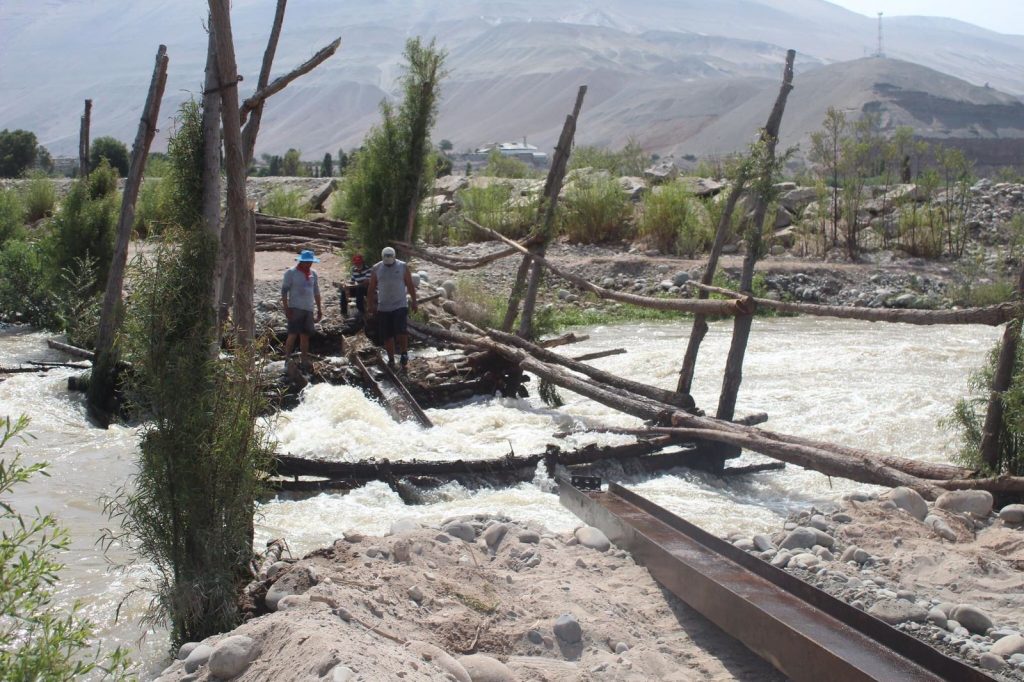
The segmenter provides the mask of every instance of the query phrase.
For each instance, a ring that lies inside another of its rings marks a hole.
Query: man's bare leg
[[[388,356],[388,360],[389,364],[394,364],[395,347],[395,337],[388,337],[384,342],[384,346],[387,352]]]
[[[309,335],[302,334],[299,338],[300,340],[300,362],[302,367],[306,367],[308,365],[309,343]]]
[[[288,361],[293,351],[296,339],[297,334],[288,334],[286,340],[284,351],[285,360]]]

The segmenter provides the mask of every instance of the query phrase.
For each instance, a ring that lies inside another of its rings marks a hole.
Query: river
[[[967,390],[967,377],[997,340],[997,330],[975,327],[926,327],[804,318],[767,318],[754,321],[737,412],[767,411],[769,429],[922,459],[946,461],[955,449],[952,436],[936,424]],[[72,540],[57,595],[63,604],[79,599],[107,646],[128,645],[146,673],[160,670],[165,660],[168,639],[163,629],[148,630],[138,623],[146,602],[140,595],[125,600],[118,623],[113,618],[123,598],[147,576],[145,565],[123,573],[109,567],[128,558],[118,546],[104,554],[96,543],[107,522],[100,499],[116,492],[133,470],[138,429],[119,425],[105,431],[89,427],[80,396],[64,390],[71,369],[40,374],[15,374],[0,383],[0,416],[29,414],[31,439],[17,446],[29,462],[47,461],[49,476],[17,489],[14,501],[20,511],[54,513],[70,531]],[[353,388],[319,385],[308,388],[299,407],[276,418],[273,425],[282,452],[355,460],[370,457],[479,458],[540,452],[558,431],[574,430],[569,444],[627,442],[623,436],[585,434],[587,425],[637,426],[639,421],[560,389],[566,406],[554,411],[534,399],[480,398],[445,409],[427,411],[437,427],[429,430],[391,421],[384,409]],[[262,504],[257,522],[257,543],[283,535],[296,555],[329,544],[345,530],[384,533],[394,519],[409,516],[432,524],[455,514],[497,511],[518,519],[539,521],[553,530],[572,530],[577,519],[561,508],[548,480],[539,473],[534,482],[507,489],[469,491],[453,483],[431,493],[425,505],[407,506],[385,484],[373,483],[347,494],[325,494],[303,500],[278,500]],[[866,487],[791,467],[728,481],[690,471],[626,481],[639,492],[714,532],[775,530],[789,510],[833,503],[845,493]],[[629,353],[593,362],[604,370],[672,389],[689,328],[688,324],[655,323],[582,329],[591,340],[571,347],[574,354],[624,346]],[[698,404],[714,412],[732,324],[713,323],[699,357],[694,396]],[[46,334],[19,330],[0,331],[0,365],[62,358],[45,346]],[[761,460],[746,454],[738,463]]]

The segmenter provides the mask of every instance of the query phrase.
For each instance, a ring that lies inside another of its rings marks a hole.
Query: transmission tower
[[[883,30],[882,21],[883,15],[882,11],[877,13],[878,19],[878,27],[877,50],[874,56],[877,58],[884,58],[885,56],[883,44]]]

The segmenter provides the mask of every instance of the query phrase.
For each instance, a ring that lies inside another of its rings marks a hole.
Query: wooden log
[[[569,332],[560,336],[542,340],[535,342],[537,346],[548,349],[560,346],[584,342],[590,339],[590,336],[585,334],[577,334],[573,332]]]
[[[615,348],[617,349],[612,349],[585,354],[573,357],[572,360],[579,362],[583,362],[608,357],[615,356],[627,353],[627,350],[623,348]]]
[[[758,307],[786,313],[876,322],[883,322],[919,325],[976,325],[997,326],[1019,317],[1023,311],[1020,303],[1006,303],[983,307],[952,310],[939,310],[872,308],[837,306],[787,302],[758,298],[753,298],[752,302]]]
[[[765,412],[755,412],[733,420],[733,423],[748,426],[752,426],[767,422],[769,418],[768,414]]]
[[[219,84],[215,37],[211,30],[208,35],[208,48],[202,106],[203,152],[202,187],[202,217],[203,229],[212,244],[217,245],[217,250],[214,268],[207,286],[210,319],[216,332],[210,343],[209,354],[211,360],[215,359],[221,347],[221,333],[224,327],[220,323],[220,304],[223,292],[224,274],[228,255],[222,246],[220,157],[221,153],[221,101],[218,89]]]
[[[540,361],[562,366],[589,377],[604,385],[627,391],[660,403],[688,410],[695,409],[695,404],[691,396],[650,386],[642,383],[622,378],[610,373],[560,355],[514,335],[495,330],[488,330],[488,336],[498,342],[522,349]]]
[[[274,18],[261,64],[261,69],[257,80],[256,91],[264,90],[268,85],[283,23],[287,0],[277,0]],[[247,114],[240,110],[240,125],[244,125],[242,132],[242,142],[245,165],[248,169],[253,159],[256,140],[261,123],[261,119],[265,103],[265,98],[253,105],[248,121],[244,120]]]
[[[786,466],[786,462],[770,462],[766,463],[756,464],[737,467],[725,467],[720,474],[722,477],[744,475],[769,471],[785,470]]]
[[[392,245],[400,248],[410,255],[454,271],[476,269],[510,256],[520,254],[516,248],[508,248],[474,259],[469,259],[452,256],[440,255],[406,242],[398,241],[393,241]],[[536,234],[524,240],[520,240],[520,245],[529,246],[539,238]]]
[[[332,178],[326,183],[311,197],[307,203],[308,208],[312,212],[319,212],[323,210],[323,206],[328,197],[333,193],[337,185],[337,181]]]
[[[61,351],[69,355],[89,360],[94,360],[96,356],[94,352],[50,339],[48,339],[47,344],[50,348]]]
[[[160,106],[166,85],[168,61],[166,46],[160,45],[156,55],[154,69],[132,151],[129,168],[123,191],[113,254],[109,268],[96,338],[96,374],[111,373],[117,361],[113,340],[120,323],[122,298],[128,249],[134,224],[135,208],[151,144],[157,130]],[[112,377],[93,376],[88,393],[88,408],[101,425],[106,426],[109,422],[113,406],[114,385]]]
[[[85,99],[84,104],[84,111],[80,123],[79,156],[79,178],[83,179],[88,177],[89,173],[90,155],[90,135],[92,99]]]
[[[1024,494],[1024,477],[1016,476],[1001,476],[990,478],[956,479],[936,482],[937,487],[947,490],[984,490],[995,493],[1009,493]]]
[[[249,113],[266,100],[289,85],[292,81],[309,72],[332,56],[340,46],[341,38],[339,37],[316,53],[311,58],[283,76],[279,77],[267,86],[260,89],[244,101],[240,108],[240,123],[245,123]]]
[[[744,310],[743,314],[737,316],[734,320],[734,329],[723,377],[723,382],[716,414],[719,419],[731,420],[734,414],[738,391],[742,381],[742,371],[745,354],[753,319],[753,310]],[[773,179],[775,153],[781,121],[792,84],[795,55],[795,50],[788,50],[784,70],[783,81],[774,106],[761,136],[765,149],[766,161],[762,170],[763,176],[759,184],[765,186],[770,185]],[[755,265],[761,254],[761,243],[768,202],[765,191],[757,192],[752,226],[747,235],[748,246],[740,282],[741,291],[748,292],[752,290]]]
[[[537,255],[545,256],[547,243],[554,237],[555,218],[558,200],[564,179],[584,98],[588,87],[584,85],[579,88],[572,112],[566,119],[560,138],[556,146],[551,168],[542,195],[543,222],[541,224],[541,234],[545,240],[534,248]],[[544,266],[542,260],[532,259],[530,275],[522,308],[518,333],[524,339],[533,339],[533,318],[540,284],[543,274]]]
[[[648,297],[612,291],[594,284],[581,277],[566,272],[546,258],[530,253],[524,248],[495,231],[485,227],[463,215],[463,220],[484,233],[515,247],[539,261],[555,275],[604,300],[612,300],[650,309],[673,311],[684,313],[701,313],[718,316],[734,316],[742,312],[741,301],[698,300],[692,299],[672,299]]]

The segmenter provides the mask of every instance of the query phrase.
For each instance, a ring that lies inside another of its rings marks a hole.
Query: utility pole
[[[885,55],[883,47],[883,30],[882,21],[883,15],[882,11],[877,13],[878,19],[878,27],[877,50],[874,56],[877,58],[885,58]]]

